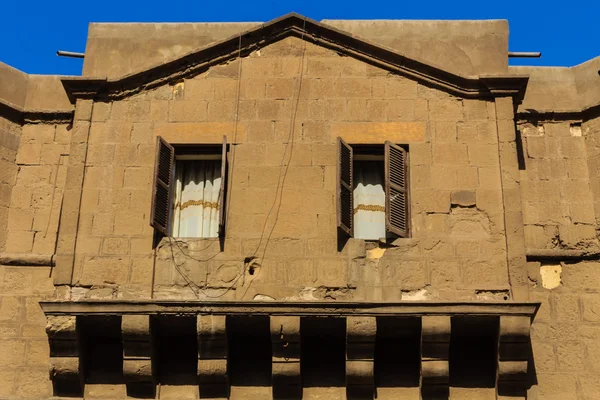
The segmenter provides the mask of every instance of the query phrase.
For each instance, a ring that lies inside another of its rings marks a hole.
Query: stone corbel
[[[528,361],[530,354],[530,326],[531,322],[529,316],[500,316],[499,344],[498,379],[498,398],[508,398],[512,399],[519,398],[526,399],[526,383],[528,367]]]
[[[152,362],[152,354],[153,350],[152,339],[150,328],[150,317],[147,315],[123,315],[122,320],[123,362],[123,374],[127,387],[128,395],[135,396],[154,397],[155,391],[155,385]]]
[[[346,389],[349,398],[372,398],[374,391],[374,350],[377,328],[376,317],[347,317],[346,322]]]
[[[229,381],[227,371],[227,358],[228,352],[226,326],[226,317],[223,315],[197,315],[197,322],[198,352],[198,362],[197,371],[200,394],[200,398],[228,398],[229,386]]]
[[[422,316],[421,357],[421,388],[422,398],[448,398],[449,394],[449,348],[451,333],[451,316]]]
[[[50,355],[50,378],[53,383],[54,394],[58,396],[72,396],[81,397],[83,394],[83,375],[79,357],[79,349],[80,345],[79,340],[76,320],[76,316],[48,316],[46,330],[49,339]]]
[[[272,347],[272,377],[273,399],[302,399],[302,391],[300,355],[300,317],[294,316],[270,316],[270,328]]]

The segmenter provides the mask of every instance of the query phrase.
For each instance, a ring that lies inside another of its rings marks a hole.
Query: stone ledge
[[[193,301],[46,301],[39,304],[46,315],[120,315],[137,314],[152,315],[159,314],[196,315],[201,314],[224,315],[267,315],[322,316],[402,316],[447,315],[498,316],[506,315],[535,317],[541,302],[437,302],[433,301],[419,302],[406,301],[394,302],[281,302],[223,301],[215,302]]]

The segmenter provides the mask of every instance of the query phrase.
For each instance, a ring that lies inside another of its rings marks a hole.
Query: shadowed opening
[[[451,321],[450,364],[450,385],[456,387],[485,388],[494,388],[496,379],[499,317],[453,317]]]
[[[197,385],[197,365],[198,353],[196,327],[196,317],[157,316],[153,321],[153,327],[155,334],[156,346],[158,362],[154,363],[158,366],[157,375],[159,383],[167,385]]]
[[[304,387],[322,387],[345,386],[345,339],[346,323],[344,318],[314,318],[301,318],[301,370]]]
[[[248,317],[244,316],[227,316],[226,323],[228,342],[228,367],[231,386],[271,386],[271,368],[272,364],[269,316]]]
[[[377,322],[377,333],[375,345],[375,357],[374,370],[376,387],[418,387],[420,378],[421,319],[408,317],[378,317]]]
[[[81,333],[83,352],[83,359],[85,383],[94,384],[119,384],[124,382],[122,365],[123,351],[121,333],[121,317],[115,316],[87,316],[78,318],[78,327]]]

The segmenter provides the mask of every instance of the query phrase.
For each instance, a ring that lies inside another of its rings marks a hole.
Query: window
[[[163,235],[177,237],[197,237],[208,238],[222,236],[224,232],[224,208],[226,161],[226,137],[223,137],[223,145],[187,146],[174,147],[163,139],[158,136],[154,180],[154,187],[151,212],[151,225]]]
[[[408,191],[408,152],[403,148],[388,141],[382,146],[356,145],[349,145],[338,137],[338,169],[337,214],[338,227],[340,231],[351,237],[369,240],[375,240],[388,237],[408,237],[410,225]]]

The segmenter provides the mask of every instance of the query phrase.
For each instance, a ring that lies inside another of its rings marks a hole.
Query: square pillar
[[[500,320],[498,364],[498,380],[497,385],[498,395],[498,399],[526,399],[526,385],[528,366],[528,360],[530,356],[530,326],[531,322],[529,316],[501,316]]]
[[[422,321],[421,344],[421,393],[423,399],[447,399],[449,396],[449,349],[451,333],[451,316],[423,316]]]
[[[53,385],[54,394],[58,396],[65,396],[82,397],[84,384],[82,368],[81,369],[79,349],[80,347],[76,316],[48,316],[46,330],[49,339],[50,355],[50,375]]]
[[[226,316],[222,315],[198,315],[197,320],[198,354],[198,364],[197,371],[200,394],[200,398],[225,399],[229,397],[229,381],[227,371],[227,357],[228,353],[226,323]]]
[[[346,388],[348,398],[372,399],[374,394],[374,352],[377,326],[375,317],[346,317]]]
[[[300,360],[301,356],[300,337],[300,317],[296,316],[270,316],[270,328],[272,347],[272,381],[273,399],[302,399],[302,394],[301,367]]]
[[[152,361],[153,346],[151,336],[150,319],[149,315],[123,315],[121,325],[123,345],[123,374],[129,396],[155,397],[155,382]]]

